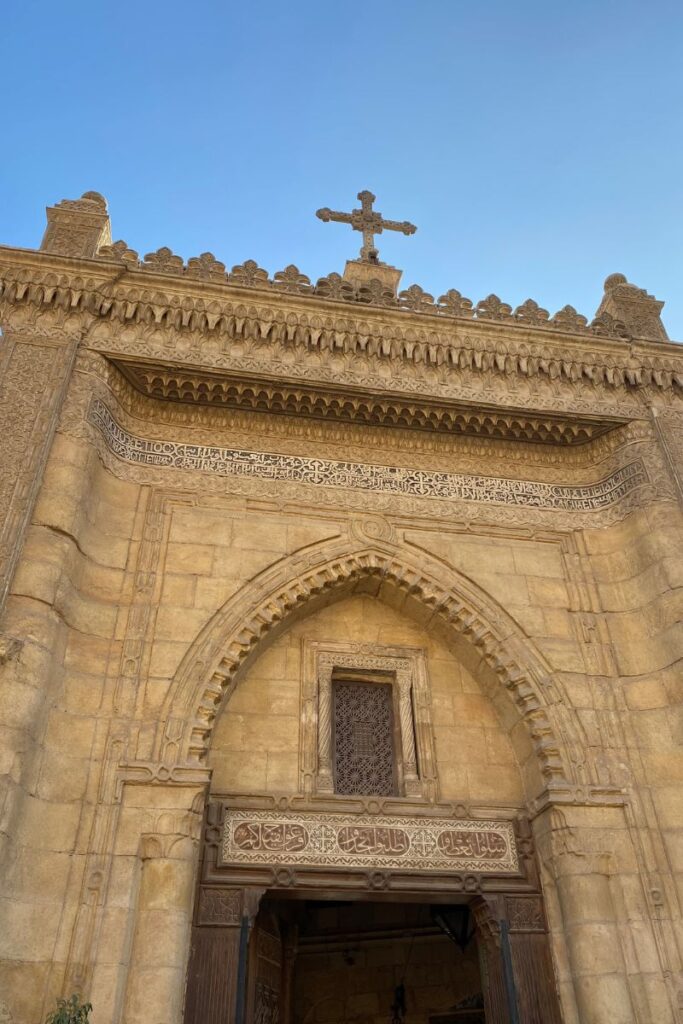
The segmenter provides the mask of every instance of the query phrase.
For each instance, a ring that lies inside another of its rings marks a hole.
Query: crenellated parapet
[[[229,269],[209,251],[186,260],[165,246],[142,257],[124,241],[111,242],[110,225],[105,199],[96,192],[87,192],[78,200],[64,200],[48,210],[48,227],[41,246],[42,252],[73,258],[93,260],[148,279],[154,274],[167,279],[172,278],[261,291],[330,300],[348,305],[376,307],[404,314],[418,314],[432,320],[457,319],[502,324],[514,330],[521,328],[625,340],[669,341],[660,316],[663,303],[630,283],[620,274],[613,274],[605,281],[605,295],[592,322],[568,304],[552,315],[531,298],[514,308],[493,293],[476,303],[453,288],[436,298],[416,283],[400,291],[381,275],[385,264],[361,261],[363,274],[331,273],[313,282],[293,264],[275,272],[272,277],[252,259]]]
[[[186,358],[213,361],[198,348],[213,340],[221,346],[256,345],[264,355],[270,346],[274,358],[291,349],[319,353],[325,361],[339,355],[410,367],[431,366],[467,370],[477,373],[587,383],[614,388],[645,385],[661,389],[680,388],[683,383],[683,351],[674,344],[625,338],[625,328],[606,311],[590,325],[569,306],[546,320],[544,311],[530,300],[513,310],[493,295],[475,306],[453,289],[431,306],[431,296],[412,287],[393,300],[386,290],[363,289],[350,298],[351,285],[333,274],[313,285],[292,266],[271,279],[251,260],[220,276],[207,254],[184,267],[172,254],[163,254],[157,263],[142,265],[133,260],[131,249],[119,247],[116,258],[69,259],[49,253],[0,248],[0,304],[4,318],[35,324],[37,318],[57,319],[60,325],[99,331],[135,327],[143,340],[150,332],[169,331],[168,358],[173,359],[174,344],[183,335]]]

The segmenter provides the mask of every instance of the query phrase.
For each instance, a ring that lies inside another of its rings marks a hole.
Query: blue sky
[[[371,189],[384,216],[416,222],[419,231],[411,238],[385,233],[379,240],[381,257],[404,270],[403,287],[416,282],[437,296],[453,286],[476,301],[493,292],[514,305],[530,296],[552,312],[569,302],[590,317],[599,301],[605,276],[618,270],[665,301],[664,319],[671,338],[683,339],[683,5],[678,2],[443,0],[348,0],[344,3],[275,2],[118,0],[117,4],[23,0],[5,6],[0,47],[5,99],[0,166],[0,242],[37,247],[44,228],[44,205],[94,189],[108,198],[114,235],[144,254],[166,244],[186,258],[209,250],[229,266],[252,257],[272,272],[294,262],[313,279],[343,267],[357,253],[361,237],[347,227],[315,220],[318,206],[350,210],[360,189]]]

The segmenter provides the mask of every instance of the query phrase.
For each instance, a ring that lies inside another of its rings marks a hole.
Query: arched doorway
[[[308,606],[308,615],[293,616],[246,664],[215,726],[208,760],[213,775],[196,908],[186,1007],[187,1024],[224,1021],[302,1024],[312,1013],[316,1020],[399,1020],[443,1024],[462,1011],[494,1023],[560,1021],[542,900],[524,804],[538,782],[537,763],[529,737],[514,731],[520,719],[503,691],[503,711],[497,705],[498,677],[468,638],[430,628],[378,591],[368,587],[338,592],[335,602]],[[396,779],[392,791],[341,792],[335,788],[334,743],[325,744],[325,730],[335,731],[329,693],[349,679],[357,687],[385,686],[394,693]],[[355,997],[314,1006],[305,994],[316,944],[347,945],[355,927],[359,958],[381,945],[395,984],[388,1006],[386,973],[365,969],[366,1011],[357,991],[358,963],[335,959],[339,971],[317,981]],[[424,984],[405,950],[432,943],[445,979],[441,986]],[[459,982],[474,966],[474,984],[465,992]],[[332,909],[337,916],[336,930],[323,927]],[[462,951],[449,933],[448,921],[465,946]],[[401,935],[392,934],[392,921],[402,922]],[[333,1007],[337,1017],[320,1017]]]

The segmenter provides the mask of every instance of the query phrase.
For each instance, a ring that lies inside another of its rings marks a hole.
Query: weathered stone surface
[[[453,289],[434,304],[427,292],[326,278],[314,287],[296,267],[269,278],[252,260],[226,272],[210,253],[185,263],[165,248],[140,261],[124,243],[105,243],[108,218],[100,197],[54,206],[42,251],[4,249],[0,261],[0,322],[3,338],[0,577],[7,586],[0,627],[0,998],[14,1024],[36,1024],[59,996],[78,991],[93,1001],[99,1022],[181,1022],[196,886],[202,812],[208,798],[268,809],[301,803],[329,814],[341,806],[325,772],[331,726],[324,690],[342,673],[395,686],[396,789],[390,814],[533,822],[519,848],[540,875],[564,1020],[572,1024],[647,1021],[674,1024],[680,1014],[683,871],[683,719],[681,600],[683,581],[683,354],[660,330],[659,303],[621,280],[611,280],[594,326],[571,310],[551,318],[531,300],[514,310],[493,295],[476,306]],[[453,993],[435,961],[432,982],[408,981],[423,1012]],[[343,1011],[368,1019],[387,1011],[365,976]],[[356,883],[364,895],[395,886],[391,872],[374,871]],[[344,813],[390,815],[366,797],[344,804]],[[481,880],[448,877],[442,883],[479,897]],[[266,882],[278,889],[298,884],[286,870]],[[310,971],[309,992],[331,983]]]

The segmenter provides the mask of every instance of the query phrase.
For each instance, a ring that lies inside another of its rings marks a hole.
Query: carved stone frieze
[[[105,404],[96,399],[92,404],[89,415],[90,422],[98,428],[111,451],[119,458],[136,464],[215,473],[225,476],[259,477],[271,480],[295,481],[317,486],[338,487],[461,501],[482,502],[566,511],[584,511],[599,510],[617,503],[648,482],[647,470],[641,460],[634,460],[595,484],[571,486],[490,477],[440,473],[338,461],[285,456],[272,453],[252,452],[215,446],[149,440],[132,435],[118,424]]]
[[[229,809],[226,813],[220,859],[221,865],[277,865],[343,869],[358,868],[414,870],[420,871],[439,870],[490,872],[499,874],[520,872],[512,825],[506,821],[440,819],[432,817],[383,817],[356,815]]]
[[[592,468],[626,445],[653,438],[652,422],[643,416],[642,405],[602,404],[599,416],[569,411],[558,414],[548,411],[502,412],[483,402],[453,400],[445,396],[438,403],[421,396],[403,398],[406,406],[456,409],[465,419],[464,432],[430,429],[407,429],[404,423],[378,425],[362,418],[364,408],[372,409],[373,401],[381,402],[381,391],[363,401],[353,385],[344,390],[354,408],[358,399],[359,418],[345,419],[279,413],[275,400],[268,411],[213,403],[162,401],[146,395],[131,384],[114,363],[97,352],[81,350],[68,413],[73,430],[80,411],[84,415],[94,391],[109,405],[114,395],[126,422],[135,430],[134,420],[153,421],[162,438],[174,428],[192,428],[194,440],[213,443],[218,432],[228,430],[240,446],[247,447],[254,436],[272,438],[283,453],[298,438],[325,445],[320,454],[330,455],[343,448],[344,456],[363,460],[372,448],[378,452],[378,461],[385,461],[390,449],[392,461],[402,462],[403,452],[429,454],[429,468],[453,468],[452,454],[457,456],[460,469],[469,465],[477,472],[483,458],[494,473],[516,476],[528,473],[528,466],[544,467],[543,480],[566,483],[568,471],[581,467]],[[548,434],[546,443],[531,442],[532,422],[569,426],[566,442],[552,443]],[[278,389],[274,381],[261,381],[254,393],[260,397],[255,406],[267,404],[269,395],[285,394],[287,389]],[[321,384],[315,389],[324,410],[333,393],[341,405],[341,393]],[[585,427],[593,434],[592,440],[581,442]],[[103,383],[104,388],[93,388],[94,377]],[[222,379],[236,379],[230,372],[220,375]],[[477,433],[480,413],[484,429]],[[518,431],[514,423],[523,423],[525,429]],[[508,421],[514,427],[506,436]],[[395,393],[387,402],[396,404]]]

